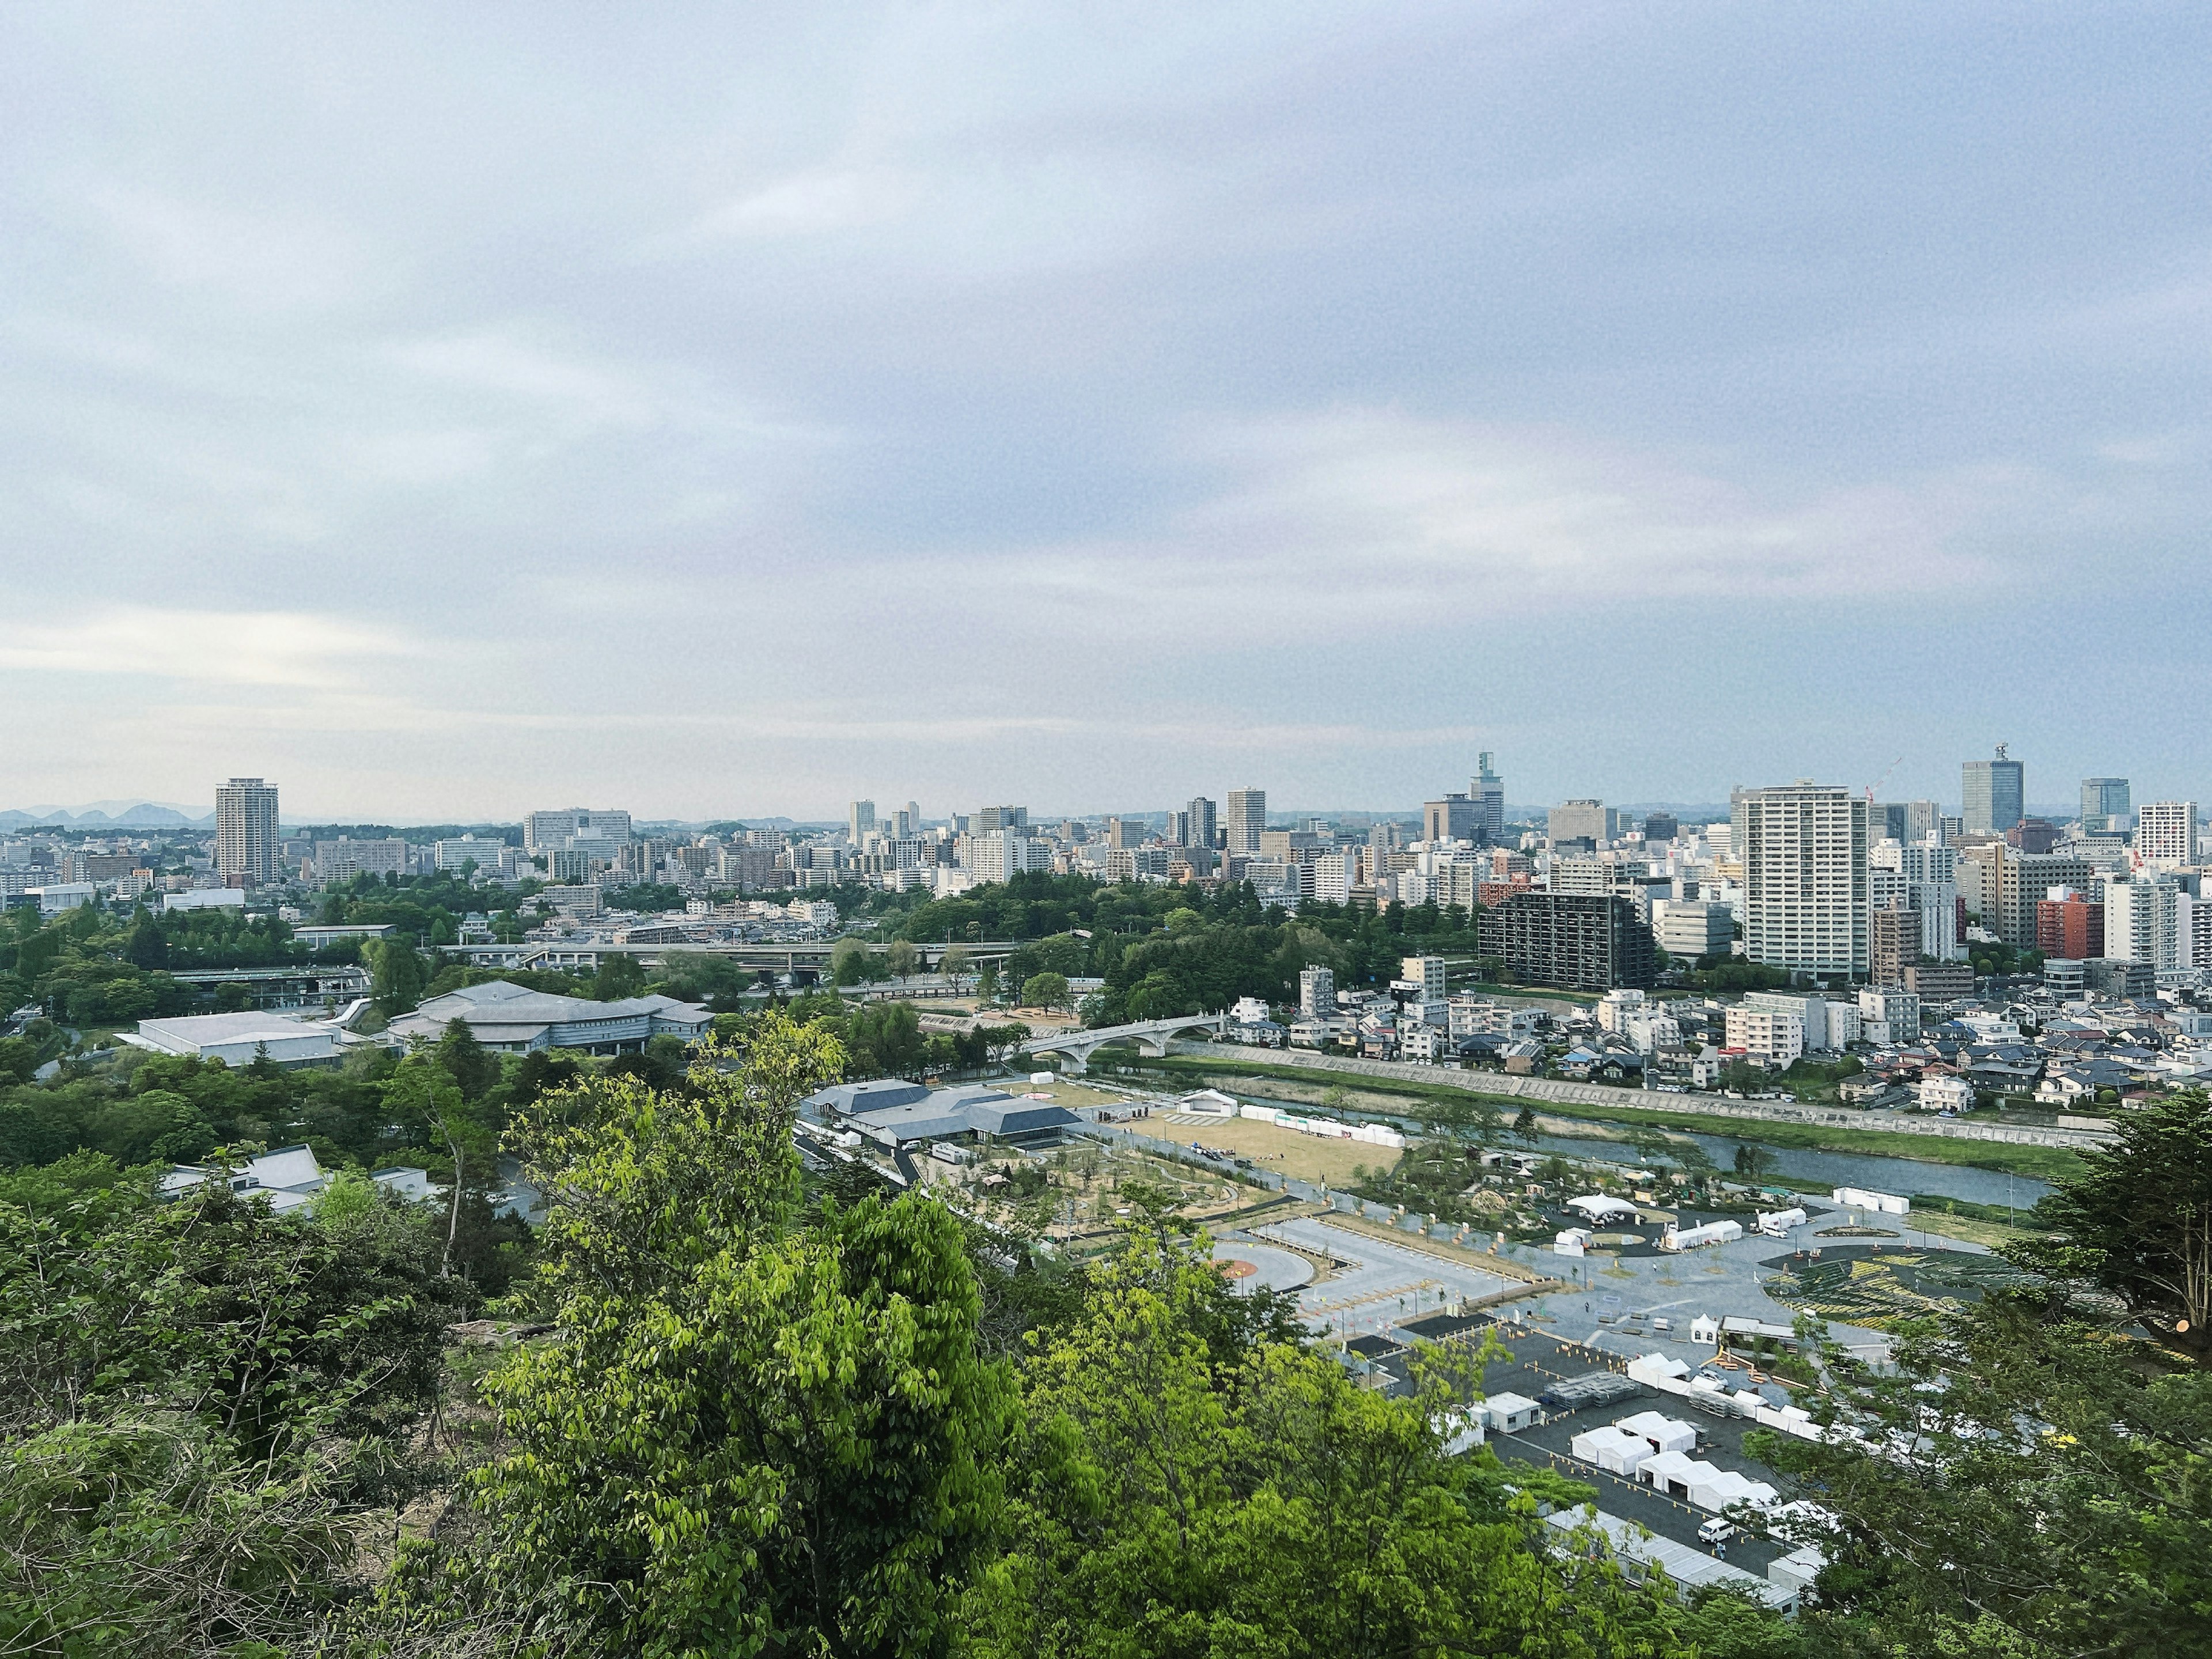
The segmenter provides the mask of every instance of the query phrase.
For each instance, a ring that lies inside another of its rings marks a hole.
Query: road
[[[1273,1049],[1221,1043],[1179,1042],[1169,1043],[1170,1053],[1355,1078],[1362,1076],[1422,1083],[1494,1098],[1578,1104],[1613,1109],[1686,1112],[1713,1118],[1755,1121],[2080,1150],[2103,1145],[2112,1138],[2100,1132],[1947,1120],[1919,1113],[1905,1118],[1890,1113],[1773,1102],[1737,1100],[1706,1094],[1681,1095],[1487,1072],[1472,1073],[1411,1062],[1375,1061],[1295,1049]]]

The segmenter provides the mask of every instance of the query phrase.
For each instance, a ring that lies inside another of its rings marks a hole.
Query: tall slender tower
[[[216,860],[227,884],[253,886],[272,880],[276,873],[278,815],[278,790],[258,778],[234,778],[216,793]]]
[[[1261,848],[1261,836],[1267,823],[1267,800],[1265,789],[1248,788],[1231,791],[1227,797],[1224,826],[1226,833],[1226,851],[1232,854],[1247,855],[1256,854]]]
[[[1479,756],[1479,772],[1472,781],[1470,792],[1476,807],[1476,838],[1486,845],[1502,844],[1504,826],[1504,794],[1502,779],[1492,771],[1492,751],[1481,751]]]

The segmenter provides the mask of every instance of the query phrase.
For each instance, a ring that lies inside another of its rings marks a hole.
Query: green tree
[[[647,976],[636,957],[626,952],[617,952],[602,959],[594,976],[592,995],[597,1000],[608,1001],[624,1000],[641,995],[647,988]]]
[[[966,945],[952,945],[943,952],[939,964],[939,973],[957,988],[972,969],[972,957]]]
[[[2047,1323],[2042,1288],[2031,1285],[1910,1329],[1896,1350],[1893,1373],[1871,1376],[1832,1359],[1830,1413],[1857,1431],[1812,1441],[1765,1431],[1746,1448],[1798,1481],[1819,1506],[1790,1523],[1792,1536],[1820,1544],[1832,1559],[1817,1582],[1824,1608],[1808,1630],[1819,1651],[1984,1656],[2107,1654],[2174,1659],[2212,1650],[2212,1601],[2205,1593],[2212,1553],[2212,1489],[2202,1476],[2212,1451],[2212,1373],[2161,1372],[2095,1329],[2063,1319]]]
[[[911,941],[901,939],[893,940],[886,948],[884,955],[884,965],[893,976],[902,981],[914,975],[919,962],[919,951]]]
[[[449,1020],[436,1048],[437,1061],[453,1080],[465,1101],[473,1102],[482,1099],[500,1079],[500,1059],[483,1047],[467,1022],[458,1017]]]
[[[830,959],[830,977],[833,983],[841,987],[863,983],[872,976],[869,950],[864,942],[854,937],[848,936],[839,939],[832,948]]]
[[[979,1575],[963,1607],[970,1646],[985,1659],[1127,1655],[1394,1656],[1497,1653],[1590,1658],[1670,1648],[1641,1641],[1623,1613],[1639,1605],[1609,1565],[1531,1549],[1536,1494],[1510,1495],[1493,1459],[1443,1455],[1448,1399],[1434,1386],[1417,1402],[1358,1389],[1335,1363],[1260,1332],[1218,1326],[1220,1278],[1200,1252],[1176,1245],[1169,1227],[1146,1224],[1096,1274],[1077,1322],[1052,1335],[1023,1371],[1023,1431],[1007,1460],[1014,1477],[1003,1554]]]
[[[2037,1207],[2037,1216],[2057,1235],[2009,1250],[2014,1261],[2061,1281],[2072,1281],[2109,1293],[2162,1338],[2202,1358],[2212,1354],[2212,1096],[2190,1090],[2115,1115],[2112,1140],[2080,1152],[2081,1174],[2061,1179]]]
[[[427,977],[423,960],[412,946],[394,937],[374,942],[364,951],[371,951],[372,995],[375,1009],[388,1018],[411,1011],[419,1001]]]
[[[1765,1148],[1754,1143],[1739,1142],[1735,1150],[1733,1166],[1735,1174],[1746,1181],[1759,1182],[1774,1167],[1774,1156]]]
[[[1054,971],[1035,974],[1023,984],[1019,1000],[1024,1006],[1051,1009],[1066,1007],[1071,1000],[1070,985],[1066,976]]]
[[[825,1034],[771,1015],[755,1026],[744,1055],[708,1054],[682,1095],[658,1094],[628,1079],[599,1080],[540,1103],[523,1130],[532,1175],[550,1197],[545,1279],[565,1340],[517,1351],[485,1385],[511,1449],[484,1468],[472,1486],[484,1532],[475,1554],[436,1571],[420,1559],[392,1598],[403,1616],[447,1594],[557,1606],[612,1650],[665,1655],[748,1651],[889,1655],[943,1652],[950,1638],[948,1595],[990,1536],[999,1488],[992,1462],[1012,1399],[1004,1371],[977,1352],[978,1292],[957,1223],[920,1194],[803,1215],[791,1127],[800,1097],[841,1071],[843,1056]]]

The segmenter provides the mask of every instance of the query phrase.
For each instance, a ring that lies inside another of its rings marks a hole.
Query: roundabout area
[[[1248,1238],[1216,1243],[1212,1257],[1224,1277],[1238,1290],[1264,1289],[1285,1292],[1298,1290],[1310,1282],[1316,1274],[1313,1264],[1296,1253]]]

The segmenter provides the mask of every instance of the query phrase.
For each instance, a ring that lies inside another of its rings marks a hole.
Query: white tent
[[[1589,1194],[1567,1200],[1565,1207],[1577,1211],[1595,1224],[1615,1218],[1632,1222],[1638,1218],[1638,1207],[1632,1203],[1620,1199],[1598,1194]]]
[[[1785,1236],[1790,1229],[1805,1224],[1808,1218],[1802,1206],[1772,1212],[1755,1212],[1756,1225],[1760,1232],[1771,1236]]]
[[[1723,1218],[1686,1230],[1669,1228],[1658,1242],[1662,1250],[1681,1250],[1739,1240],[1744,1236],[1741,1223]]]
[[[1644,1462],[1638,1470],[1638,1479],[1661,1492],[1684,1498],[1690,1496],[1691,1484],[1698,1471],[1713,1468],[1709,1464],[1701,1464],[1680,1450],[1656,1454]]]
[[[1721,1334],[1721,1325],[1717,1320],[1710,1316],[1701,1315],[1692,1322],[1691,1339],[1693,1342],[1717,1344]]]
[[[1663,1382],[1679,1381],[1688,1375],[1688,1367],[1681,1361],[1655,1351],[1631,1361],[1626,1373],[1633,1380],[1649,1386],[1656,1386]]]
[[[1584,1255],[1592,1235],[1585,1229],[1569,1228],[1557,1233],[1553,1249],[1555,1255],[1579,1257]]]
[[[1692,1482],[1690,1501],[1701,1507],[1718,1511],[1739,1503],[1757,1507],[1773,1503],[1778,1495],[1775,1488],[1767,1483],[1753,1480],[1738,1472],[1716,1468],[1706,1463],[1698,1467],[1712,1471],[1702,1482]]]
[[[1656,1452],[1693,1450],[1696,1444],[1696,1431],[1690,1424],[1667,1417],[1656,1411],[1648,1410],[1619,1420],[1614,1425],[1617,1429],[1646,1440]]]
[[[1629,1477],[1653,1451],[1649,1443],[1640,1437],[1610,1425],[1595,1427],[1574,1436],[1570,1443],[1572,1455],[1617,1474]]]

